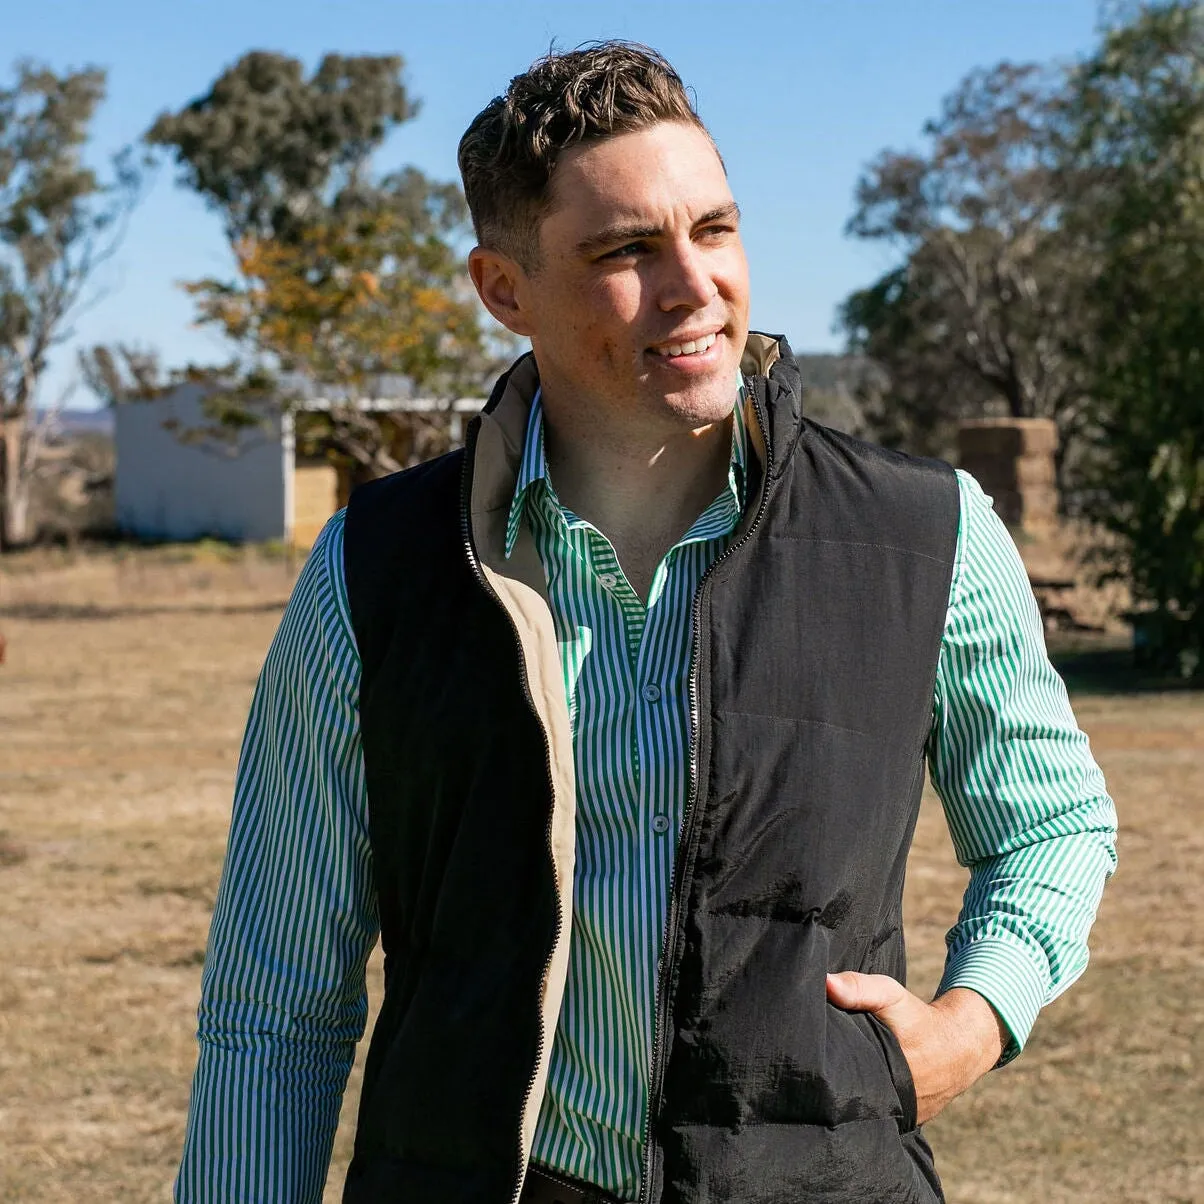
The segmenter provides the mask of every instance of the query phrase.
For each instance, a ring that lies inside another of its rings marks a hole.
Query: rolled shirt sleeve
[[[240,755],[227,851],[210,932],[199,1011],[199,1054],[175,1199],[188,1204],[321,1201],[346,1078],[366,1022],[365,965],[378,930],[367,829],[366,799],[357,707],[359,669],[342,580],[342,514],[332,519],[315,545],[293,592],[256,686]]]
[[[1087,937],[1106,880],[1115,867],[1116,813],[1086,737],[1075,721],[1064,684],[1047,658],[1041,621],[1024,566],[1008,532],[973,477],[958,472],[962,509],[957,558],[937,676],[928,756],[931,780],[942,802],[958,861],[972,872],[958,921],[947,936],[947,958],[939,992],[966,986],[983,995],[998,1013],[1011,1036],[1002,1062],[1020,1053],[1039,1011],[1083,973],[1088,961]]]

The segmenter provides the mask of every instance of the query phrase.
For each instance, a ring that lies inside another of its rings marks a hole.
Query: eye
[[[636,241],[626,244],[608,252],[601,256],[602,260],[634,256],[641,253],[645,248],[645,243]]]

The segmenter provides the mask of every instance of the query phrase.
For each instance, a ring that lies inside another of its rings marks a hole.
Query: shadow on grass
[[[1130,641],[1117,637],[1085,639],[1051,637],[1049,643],[1050,658],[1073,695],[1135,694],[1175,691],[1180,692],[1204,692],[1204,678],[1187,679],[1155,670],[1136,661]]]

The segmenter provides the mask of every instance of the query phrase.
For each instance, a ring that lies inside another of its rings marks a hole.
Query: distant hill
[[[858,387],[872,369],[865,357],[828,353],[802,353],[796,355],[806,393],[804,414],[815,421],[863,437],[870,434],[865,416],[857,399]]]
[[[804,385],[815,392],[854,395],[858,385],[864,378],[868,369],[868,363],[864,357],[852,355],[829,353],[803,353],[795,355],[802,373]]]
[[[90,410],[65,410],[60,412],[56,421],[64,436],[70,437],[80,435],[98,435],[112,437],[114,433],[114,415],[111,408]]]

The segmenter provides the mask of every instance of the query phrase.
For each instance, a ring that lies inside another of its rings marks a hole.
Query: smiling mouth
[[[671,344],[650,348],[653,354],[666,358],[679,358],[702,354],[711,348],[718,339],[718,331],[698,339],[675,344]]]

